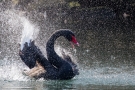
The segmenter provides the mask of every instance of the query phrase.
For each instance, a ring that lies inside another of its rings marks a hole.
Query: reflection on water
[[[7,81],[1,82],[0,88],[1,86],[1,90],[129,90],[133,89],[131,90],[135,89],[135,86],[127,85],[115,86],[117,85],[102,85],[86,84],[88,85],[78,84],[74,83],[75,80],[71,80],[67,81],[43,81],[45,82],[37,81],[21,82],[14,81],[10,82]]]

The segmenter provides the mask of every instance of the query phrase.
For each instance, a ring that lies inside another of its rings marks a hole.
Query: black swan
[[[63,57],[62,59],[60,56],[58,56],[54,49],[54,44],[56,39],[61,36],[65,37],[67,40],[77,45],[79,45],[77,41],[73,32],[69,30],[58,30],[60,31],[56,31],[49,39],[46,45],[47,56],[47,60],[44,56],[40,50],[36,45],[35,47],[34,41],[30,41],[29,46],[27,42],[24,45],[23,49],[19,51],[19,54],[23,62],[32,70],[31,72],[27,73],[30,75],[38,79],[39,78],[43,77],[44,79],[59,80],[65,80],[72,79],[74,76],[79,74],[77,67],[77,65],[71,60],[70,56],[66,55],[64,52],[62,53]],[[39,70],[41,72],[39,73],[34,75],[33,73],[34,70]],[[45,69],[41,71],[41,70],[38,69],[39,67],[40,66]],[[30,73],[32,72],[32,74]],[[35,68],[36,66],[36,69]]]

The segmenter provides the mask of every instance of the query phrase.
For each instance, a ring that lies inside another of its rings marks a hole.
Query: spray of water
[[[0,40],[0,44],[1,48],[0,49],[1,53],[0,57],[0,72],[1,72],[0,76],[0,80],[15,80],[24,81],[30,80],[27,77],[22,74],[22,72],[24,68],[28,69],[21,60],[18,54],[19,49],[22,49],[25,42],[29,42],[31,40],[35,39],[37,34],[38,34],[38,27],[33,24],[26,18],[20,14],[18,14],[18,11],[10,10],[5,10],[7,11],[0,12],[0,23],[2,27],[0,27],[1,31],[0,32],[1,36],[0,34],[1,39]],[[21,45],[21,47],[19,47],[19,42]]]
[[[21,51],[23,48],[23,46],[25,42],[28,42],[29,44],[30,40],[33,40],[33,29],[34,31],[33,26],[30,26],[30,24],[28,20],[24,21],[27,23],[24,23],[24,30],[22,32],[21,44],[20,42],[21,46]]]
[[[22,50],[25,42],[28,42],[29,44],[30,40],[34,40],[35,39],[37,34],[38,34],[38,29],[33,25],[32,25],[28,19],[26,19],[23,17],[22,21],[23,19],[23,27],[24,27],[22,31],[22,35],[20,45],[21,43],[21,50]]]
[[[21,61],[19,56],[18,55],[18,50],[23,48],[23,44],[30,41],[30,39],[35,40],[36,37],[38,33],[38,29],[37,26],[33,25],[30,21],[23,16],[21,16],[13,11],[9,11],[0,12],[0,20],[1,24],[0,31],[0,39],[1,37],[0,46],[1,47],[0,50],[1,55],[0,62],[0,72],[1,72],[0,76],[0,80],[14,80],[25,81],[30,80],[30,79],[22,74],[22,72],[24,68],[28,69],[25,64]],[[83,66],[85,65],[79,65],[80,67],[80,75],[74,78],[74,84],[87,84],[112,85],[135,85],[135,72],[134,67],[132,68],[128,68],[126,69],[125,67],[117,68],[104,67],[88,68],[88,69]],[[56,52],[61,52],[61,47],[58,47],[57,45]],[[22,44],[21,45],[21,47],[17,47],[19,46],[18,43]],[[4,56],[4,58],[1,57]],[[44,47],[43,48],[44,50]]]

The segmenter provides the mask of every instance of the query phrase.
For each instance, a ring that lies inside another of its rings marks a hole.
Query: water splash
[[[33,40],[37,37],[33,35],[38,34],[38,28],[31,24],[29,20],[23,17],[22,21],[23,19],[22,23],[23,21],[23,27],[24,27],[22,31],[22,35],[20,45],[21,43],[21,50],[22,50],[25,42],[28,42],[29,44],[30,40]],[[35,32],[36,32],[36,33],[35,34]]]
[[[33,25],[30,21],[23,16],[21,16],[18,14],[12,11],[6,11],[4,12],[0,12],[0,20],[2,23],[1,28],[0,26],[1,32],[0,30],[1,36],[1,43],[0,41],[1,47],[1,52],[0,50],[1,56],[4,56],[4,59],[0,59],[0,72],[1,72],[0,76],[0,80],[4,80],[13,81],[11,80],[20,81],[27,81],[31,79],[27,77],[22,74],[22,72],[24,68],[28,69],[25,64],[21,61],[18,55],[18,48],[17,43],[20,42],[22,50],[24,42],[29,42],[30,39],[35,40],[38,30],[37,26]],[[82,64],[84,66],[79,65],[80,67],[80,75],[74,78],[72,83],[75,84],[84,84],[105,85],[135,85],[135,71],[133,66],[132,69],[124,67],[119,68],[101,67],[89,68],[85,68],[86,66]],[[57,51],[59,55],[61,51],[61,47],[56,46],[56,53]],[[111,59],[114,59],[114,57],[111,57]],[[93,58],[94,60],[96,59],[94,58]],[[21,43],[20,41],[21,39]],[[20,50],[20,47],[19,48]],[[44,47],[43,48],[44,50]]]
[[[0,51],[1,55],[0,56],[0,72],[1,72],[0,76],[0,80],[4,80],[13,81],[11,80],[25,81],[30,80],[30,79],[22,74],[22,72],[24,68],[28,69],[21,60],[18,54],[18,52],[20,48],[22,49],[23,47],[24,42],[29,42],[31,38],[33,41],[36,37],[38,33],[38,27],[30,22],[26,17],[21,14],[21,12],[13,10],[6,10],[2,12],[0,12],[0,23],[2,27],[0,27],[1,31],[0,32]],[[20,47],[19,47],[19,41],[21,45],[21,47]]]
[[[8,57],[5,57],[2,61],[0,67],[0,72],[1,72],[0,76],[0,80],[3,81],[25,81],[29,80],[29,78],[23,75],[22,72],[23,71],[22,68],[26,68],[27,69],[24,65],[25,64],[18,62],[20,61],[9,60]]]

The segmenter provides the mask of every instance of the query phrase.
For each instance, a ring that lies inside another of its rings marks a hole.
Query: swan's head
[[[68,30],[65,32],[65,38],[69,41],[70,41],[73,46],[75,45],[79,46],[79,44],[76,39],[75,35],[72,31]]]

